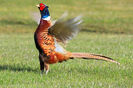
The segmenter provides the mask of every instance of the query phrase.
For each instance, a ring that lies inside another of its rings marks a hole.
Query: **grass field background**
[[[133,21],[133,7],[132,5],[133,1],[131,0],[87,0],[68,0],[70,1],[62,0],[46,0],[45,2],[49,7],[51,15],[53,19],[57,19],[66,11],[68,11],[69,15],[69,19],[71,17],[79,16],[77,15],[83,15],[83,19],[84,21],[82,28],[84,31],[95,32],[102,32],[122,33],[126,33],[130,34],[133,33],[132,27]],[[36,28],[35,22],[32,21],[30,15],[31,12],[39,12],[37,7],[35,5],[43,1],[41,0],[0,0],[0,32],[29,32]]]
[[[113,63],[105,62],[104,61],[86,60],[77,59],[58,64],[50,65],[50,72],[46,75],[41,76],[40,73],[39,67],[38,52],[35,47],[33,38],[33,34],[37,26],[37,24],[31,19],[30,13],[39,11],[38,9],[34,6],[42,1],[40,0],[0,0],[0,63],[0,87],[3,88],[37,88],[132,88],[133,86],[133,34],[132,36],[133,31],[132,26],[133,28],[133,11],[132,0],[88,0],[68,0],[70,1],[62,0],[46,0],[45,2],[50,8],[50,12],[53,19],[58,19],[65,11],[69,11],[69,18],[82,14],[84,22],[83,21],[82,28],[83,30],[79,33],[77,37],[70,41],[66,47],[67,50],[73,52],[85,52],[105,55],[113,58],[122,64],[119,66]]]

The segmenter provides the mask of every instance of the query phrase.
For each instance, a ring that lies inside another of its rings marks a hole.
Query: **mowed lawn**
[[[132,6],[133,1],[131,0],[75,0],[68,0],[70,1],[62,0],[45,0],[47,1],[39,0],[0,0],[0,32],[8,33],[15,32],[31,32],[36,27],[35,22],[33,22],[31,15],[31,13],[36,12],[38,12],[39,14],[38,8],[35,6],[39,3],[42,2],[48,5],[52,19],[58,19],[63,13],[67,11],[69,13],[68,18],[74,17],[80,15],[84,16],[83,17],[83,20],[82,29],[84,29],[84,31],[94,32],[119,33],[124,33],[129,34],[133,33],[133,25],[132,27],[133,21],[133,4]]]
[[[79,88],[83,87],[88,88],[129,88],[133,87],[133,53],[132,55],[133,49],[133,36],[131,35],[127,35],[97,34],[93,33],[93,34],[81,32],[77,37],[70,41],[66,47],[67,50],[74,52],[74,51],[79,52],[84,52],[100,54],[108,56],[113,58],[117,61],[121,63],[121,65],[120,66],[116,64],[108,62],[103,61],[87,60],[76,59],[61,63],[52,65],[50,65],[50,71],[47,76],[45,74],[41,76],[40,72],[39,67],[38,53],[35,47],[33,39],[33,34],[21,34],[19,35],[15,34],[5,35],[0,35],[0,87],[10,87],[14,88],[17,87],[21,88],[25,87],[42,88],[46,87],[47,88]]]
[[[40,72],[39,67],[38,52],[35,47],[33,38],[34,32],[37,26],[37,24],[32,20],[31,13],[34,12],[39,12],[35,5],[43,1],[41,0],[0,0],[0,88],[132,88],[133,86],[133,34],[132,36],[133,30],[133,9],[132,0],[68,0],[70,1],[62,0],[46,0],[44,1],[49,7],[52,19],[57,19],[67,10],[69,14],[68,18],[75,17],[73,16],[83,15],[83,19],[82,28],[81,32],[75,38],[69,42],[65,48],[69,51],[74,52],[85,52],[104,55],[111,57],[115,60],[121,63],[121,66],[113,63],[103,61],[89,60],[76,59],[61,63],[52,65],[50,65],[50,72],[46,75],[41,75]]]

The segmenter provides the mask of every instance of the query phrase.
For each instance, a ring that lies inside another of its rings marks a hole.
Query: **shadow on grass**
[[[122,31],[118,31],[106,30],[100,30],[94,29],[96,30],[88,29],[81,29],[81,33],[82,32],[94,33],[98,33],[102,34],[100,33],[109,34],[128,34],[129,36],[130,33]]]
[[[24,25],[26,24],[22,21],[18,21],[10,20],[1,20],[1,23],[5,24],[16,25]]]
[[[19,25],[30,26],[34,26],[32,25],[36,23],[35,22],[31,20],[25,20],[27,19],[23,20],[25,19],[21,20],[11,19],[2,19],[0,22],[1,24],[10,25]]]
[[[25,67],[25,66],[22,67],[18,65],[0,65],[0,71],[7,70],[17,72],[17,71],[22,72],[31,72],[38,73],[39,70],[38,69],[34,69],[29,67]]]

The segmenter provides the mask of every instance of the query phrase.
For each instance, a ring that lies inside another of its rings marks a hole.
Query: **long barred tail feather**
[[[120,63],[112,59],[112,58],[101,55],[94,54],[82,53],[71,53],[73,54],[69,57],[73,58],[77,58],[90,59],[102,60],[112,62],[120,65]]]

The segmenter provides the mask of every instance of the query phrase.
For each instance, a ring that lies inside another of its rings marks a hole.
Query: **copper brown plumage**
[[[36,30],[34,36],[35,43],[36,45],[37,50],[38,48],[39,54],[40,65],[40,69],[43,73],[45,67],[46,73],[47,73],[49,69],[49,64],[52,64],[68,60],[69,59],[79,58],[88,59],[92,59],[103,60],[113,62],[119,64],[119,63],[108,57],[107,57],[100,55],[84,53],[72,53],[67,51],[62,47],[59,45],[57,40],[64,43],[65,42],[69,40],[77,34],[79,30],[79,27],[78,27],[81,22],[81,18],[80,16],[70,19],[66,21],[64,19],[65,16],[62,17],[58,20],[52,26],[52,23],[50,19],[50,15],[48,10],[48,6],[45,5],[41,3],[40,5],[37,5],[40,11],[41,15],[41,19],[39,25]]]

